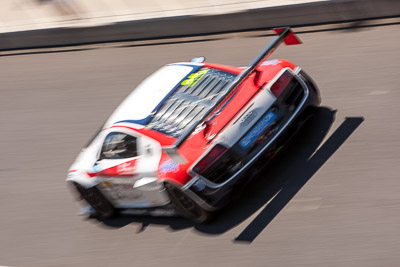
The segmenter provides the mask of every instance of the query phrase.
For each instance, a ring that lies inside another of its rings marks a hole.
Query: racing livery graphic
[[[266,162],[277,153],[320,103],[318,88],[299,66],[282,59],[266,60],[283,41],[288,45],[301,43],[289,28],[276,29],[277,35],[246,69],[207,63],[197,58],[190,62],[169,64],[161,68],[141,83],[121,104],[110,117],[90,144],[84,148],[70,168],[67,180],[100,218],[107,218],[127,210],[143,214],[147,213],[156,215],[172,210],[196,223],[203,223],[209,220],[215,212],[225,206],[235,194],[235,189],[248,182],[246,174],[259,159]]]

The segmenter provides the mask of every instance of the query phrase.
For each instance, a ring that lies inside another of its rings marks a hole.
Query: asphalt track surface
[[[65,184],[66,171],[82,147],[128,93],[149,74],[166,63],[186,60],[204,54],[209,61],[239,66],[247,65],[271,38],[255,33],[210,36],[208,40],[167,42],[156,45],[117,44],[103,47],[80,47],[67,51],[22,52],[0,56],[0,178],[0,265],[17,266],[317,266],[397,266],[400,261],[400,134],[400,54],[399,49],[400,25],[395,25],[324,31],[308,31],[300,35],[304,45],[279,48],[272,58],[284,58],[300,64],[315,80],[321,89],[322,104],[316,115],[273,163],[267,167],[261,168],[256,180],[245,189],[243,195],[220,214],[216,221],[207,225],[194,225],[182,218],[156,218],[127,216],[112,220],[102,221],[76,216],[80,207]]]

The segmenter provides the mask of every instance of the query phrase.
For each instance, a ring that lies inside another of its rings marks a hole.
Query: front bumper
[[[168,205],[170,201],[163,184],[159,182],[157,178],[153,177],[131,178],[105,178],[98,177],[94,178],[90,178],[91,183],[88,187],[79,182],[84,179],[69,179],[68,181],[78,193],[80,197],[84,199],[92,206],[99,202],[98,197],[103,198],[115,208],[120,209],[143,209],[142,213],[146,209],[152,209],[158,207],[163,207]]]

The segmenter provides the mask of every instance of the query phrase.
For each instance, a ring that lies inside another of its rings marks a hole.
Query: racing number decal
[[[190,74],[187,79],[186,79],[180,84],[182,85],[186,85],[187,87],[191,87],[202,77],[211,69],[205,68],[207,69],[203,69],[195,73]]]

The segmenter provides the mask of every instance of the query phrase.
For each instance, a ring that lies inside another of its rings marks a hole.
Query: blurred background
[[[158,0],[140,1],[118,0],[2,0],[0,27],[1,32],[42,29],[58,27],[73,26],[77,27],[101,25],[111,23],[144,19],[149,19],[179,16],[222,14],[237,12],[253,9],[305,3],[321,2],[317,0],[286,0],[282,1],[274,0],[243,1],[235,0],[208,0],[204,1],[186,0],[170,0],[164,1]]]
[[[396,266],[399,261],[400,234],[398,227],[400,220],[400,137],[399,102],[400,66],[400,1],[394,0],[271,0],[249,1],[227,0],[151,0],[147,1],[105,0],[2,0],[0,6],[0,215],[0,265],[11,266],[205,266]],[[321,91],[322,103],[314,118],[301,131],[292,144],[274,163],[260,170],[256,181],[249,186],[240,198],[223,210],[214,222],[207,225],[195,225],[180,217],[160,218],[127,216],[104,221],[77,216],[81,207],[65,184],[66,171],[81,149],[123,99],[146,77],[165,64],[189,60],[194,57],[205,56],[209,62],[246,67],[273,37],[272,28],[291,25],[304,44],[296,46],[281,46],[270,58],[283,58],[298,64],[315,80]]]

